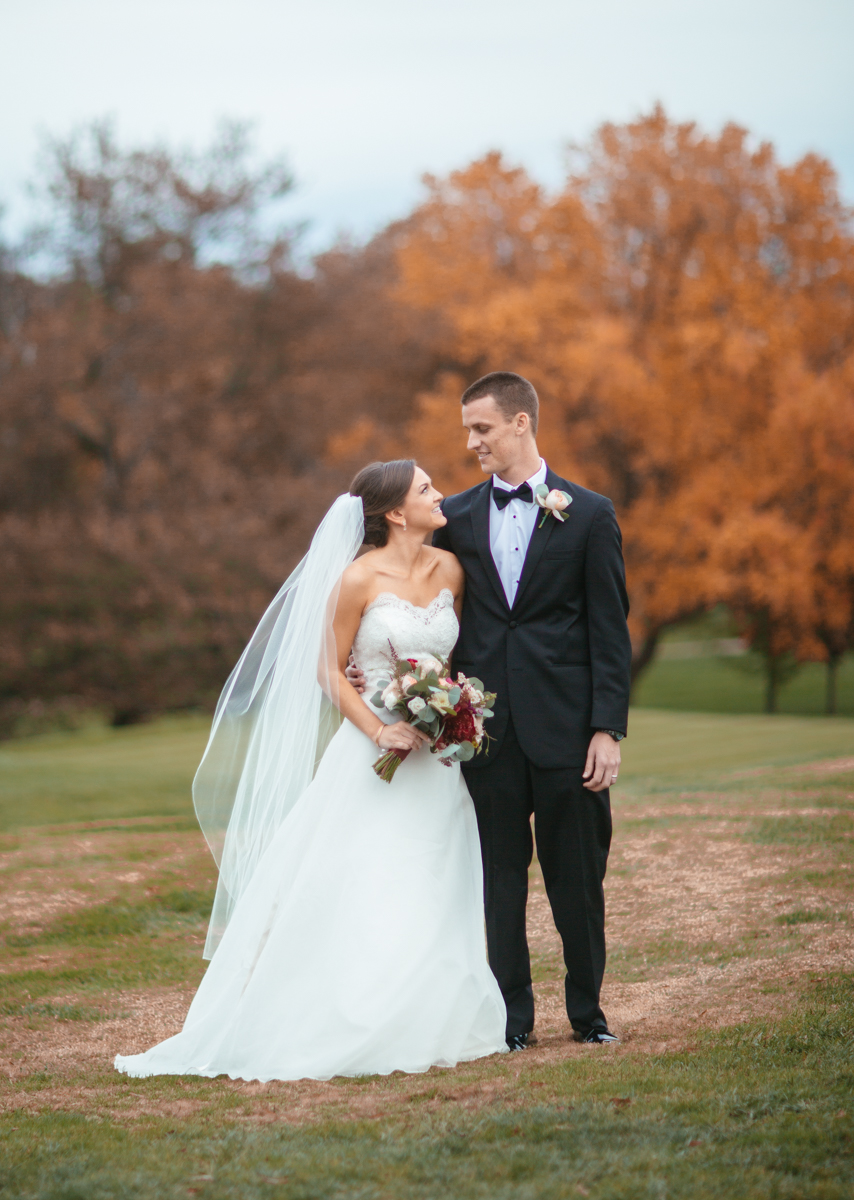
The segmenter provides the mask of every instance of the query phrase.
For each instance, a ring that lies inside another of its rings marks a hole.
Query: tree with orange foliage
[[[854,489],[851,485],[854,445],[854,359],[840,365],[815,374],[805,371],[802,360],[788,362],[788,375],[780,379],[777,405],[759,453],[764,455],[749,482],[741,515],[726,526],[715,550],[732,582],[728,600],[764,651],[768,662],[767,710],[776,708],[774,677],[789,661],[824,660],[827,664],[826,713],[836,711],[836,673],[843,654],[852,647],[854,628]]]
[[[815,392],[824,376],[848,364],[852,343],[852,241],[848,213],[839,200],[832,170],[814,155],[784,169],[768,145],[752,146],[745,131],[729,125],[715,138],[692,125],[672,123],[659,108],[633,123],[603,126],[562,192],[552,199],[495,153],[444,180],[428,179],[428,197],[406,225],[399,251],[402,299],[415,307],[442,312],[447,322],[446,356],[458,366],[423,399],[410,431],[416,452],[446,486],[457,488],[476,478],[448,445],[447,426],[457,424],[459,385],[488,369],[511,369],[531,378],[544,400],[541,443],[554,468],[613,498],[623,527],[631,598],[636,673],[650,661],[664,627],[724,600],[742,614],[746,630],[768,628],[769,708],[776,700],[775,672],[782,649],[814,653],[818,595],[830,594],[815,580],[815,525],[797,523],[779,488],[787,412],[829,428]]]
[[[0,248],[0,570],[0,730],[29,699],[77,695],[127,721],[156,709],[207,703],[268,598],[301,552],[317,516],[365,458],[414,451],[446,492],[481,480],[460,428],[459,395],[470,380],[498,366],[531,378],[543,399],[540,445],[556,470],[614,498],[624,530],[637,674],[650,660],[667,625],[724,601],[766,660],[770,708],[787,662],[816,657],[828,662],[828,707],[833,708],[835,670],[854,633],[854,523],[849,467],[854,455],[854,238],[832,168],[814,155],[786,167],[734,125],[711,137],[656,110],[632,123],[602,126],[559,193],[550,194],[495,153],[429,185],[424,204],[363,247],[339,245],[317,259],[311,274],[292,268],[289,233],[268,233],[267,206],[287,189],[289,176],[280,163],[252,166],[245,131],[230,126],[204,155],[121,149],[103,125],[52,147],[47,185],[51,208],[50,279],[27,277],[22,262]]]

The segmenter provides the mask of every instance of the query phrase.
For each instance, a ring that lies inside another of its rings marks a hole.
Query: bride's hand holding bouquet
[[[404,722],[396,722],[388,725],[383,724],[375,736],[374,741],[380,750],[386,752],[392,751],[405,757],[411,752],[429,743],[429,737],[419,728]]]

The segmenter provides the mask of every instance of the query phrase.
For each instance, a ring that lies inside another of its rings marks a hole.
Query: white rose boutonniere
[[[534,490],[536,503],[544,510],[542,520],[538,523],[541,528],[550,512],[557,519],[562,522],[566,519],[563,513],[572,502],[572,497],[563,491],[555,489],[550,491],[545,484],[540,484]]]

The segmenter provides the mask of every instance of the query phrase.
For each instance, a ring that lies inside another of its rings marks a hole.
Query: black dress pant
[[[526,930],[528,870],[534,852],[530,818],[534,814],[537,851],[555,924],[562,939],[566,969],[566,1010],[574,1030],[584,1033],[607,1025],[598,1001],[605,965],[604,907],[603,883],[611,837],[611,815],[608,789],[595,794],[582,786],[582,768],[544,769],[534,766],[521,750],[511,722],[495,760],[464,772],[477,814],[483,859],[487,942],[490,963],[507,1006],[507,1037],[534,1029],[534,1004]]]

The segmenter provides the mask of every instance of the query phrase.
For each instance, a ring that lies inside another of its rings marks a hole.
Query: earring
[[[403,524],[403,530],[406,531],[407,527],[406,519],[404,517]]]

